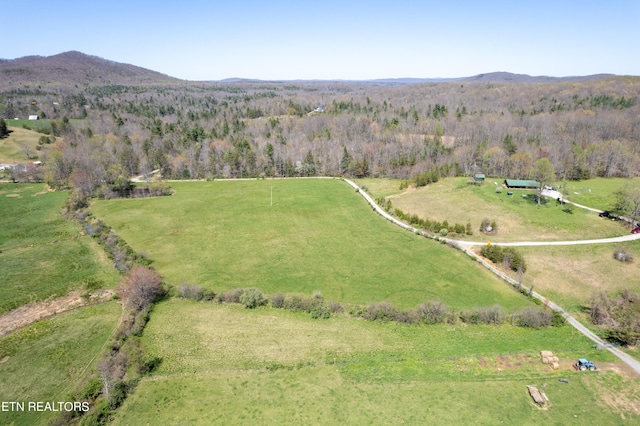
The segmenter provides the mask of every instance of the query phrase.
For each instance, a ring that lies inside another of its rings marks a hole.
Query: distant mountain
[[[30,86],[30,88],[39,87],[45,90],[49,89],[114,85],[155,85],[180,83],[185,81],[134,65],[120,63],[74,51],[71,51],[47,57],[41,56],[28,56],[12,60],[0,59],[0,90],[9,90]],[[386,85],[401,85],[408,84],[454,82],[509,83],[549,83],[565,81],[581,81],[601,79],[612,76],[612,74],[599,74],[587,76],[563,77],[533,76],[503,72],[493,72],[470,77],[452,78],[393,78],[366,80],[264,80],[241,78],[229,78],[216,82],[221,83],[297,82],[305,83],[340,82]]]
[[[550,83],[568,81],[583,81],[604,79],[615,75],[613,74],[599,74],[584,76],[554,77],[546,76],[532,76],[524,74],[517,74],[506,72],[492,72],[469,77],[449,78],[391,78],[364,80],[265,80],[241,78],[230,78],[217,81],[221,83],[284,82],[315,83],[330,82],[339,82],[384,85],[398,85],[428,83],[463,82],[498,83]]]
[[[599,74],[584,76],[555,77],[545,76],[532,76],[524,74],[517,74],[506,72],[491,72],[493,73],[479,74],[475,76],[459,79],[456,81],[473,82],[483,82],[506,83],[550,83],[566,81],[578,81],[597,80],[607,78],[613,76],[613,74]]]
[[[28,56],[12,60],[0,59],[0,89],[14,88],[26,85],[35,85],[45,87],[76,86],[80,87],[89,86],[161,84],[180,82],[180,80],[160,73],[136,66],[112,61],[75,51],[71,51],[51,56]]]

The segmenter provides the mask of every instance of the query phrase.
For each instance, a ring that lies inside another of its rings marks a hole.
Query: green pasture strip
[[[578,424],[587,420],[600,424],[621,424],[619,413],[604,404],[602,394],[606,391],[632,401],[639,388],[637,383],[620,382],[613,373],[580,374],[569,366],[578,355],[611,362],[613,358],[607,351],[595,351],[588,340],[569,327],[532,330],[509,326],[471,326],[461,325],[409,326],[336,317],[326,320],[313,320],[308,315],[267,308],[249,311],[239,306],[172,300],[157,304],[143,337],[143,344],[150,355],[163,359],[159,369],[141,382],[119,411],[115,424],[157,423],[222,424],[385,424],[391,423],[484,424],[539,424],[543,422]],[[548,411],[536,409],[525,388],[529,383],[544,389],[553,403]],[[554,371],[539,362],[540,349],[553,350],[561,359],[561,370]],[[626,416],[633,416],[633,411],[627,407]]]
[[[49,132],[51,128],[51,120],[49,119],[30,120],[26,119],[12,120],[14,119],[6,119],[5,121],[9,130],[13,130],[17,128],[36,131],[37,132],[44,130]]]
[[[451,325],[411,326],[393,323],[381,323],[336,316],[326,320],[314,320],[307,314],[297,313],[266,307],[251,312],[238,305],[220,305],[209,303],[199,303],[175,299],[157,304],[145,331],[143,342],[150,355],[162,357],[162,364],[154,374],[159,376],[230,370],[295,368],[306,365],[336,364],[357,380],[366,380],[370,365],[384,366],[392,370],[396,362],[422,363],[435,359],[440,369],[422,376],[412,372],[405,378],[394,377],[392,381],[416,378],[427,379],[455,377],[458,370],[457,364],[473,368],[486,377],[496,378],[495,367],[479,368],[480,361],[473,361],[477,357],[494,358],[498,356],[516,357],[511,361],[526,363],[525,372],[540,373],[539,350],[551,350],[567,364],[579,355],[599,360],[611,361],[615,359],[607,351],[596,351],[588,340],[571,327],[550,328],[535,330],[507,325],[493,326],[455,324]]]
[[[91,370],[115,328],[120,316],[121,306],[115,301],[74,310],[32,324],[0,339],[0,401],[35,402],[64,402],[71,401],[69,395]],[[57,415],[56,412],[0,412],[0,424],[26,425],[45,424]]]
[[[73,241],[62,241],[46,245],[11,250],[0,254],[0,268],[3,272],[3,283],[0,287],[0,313],[10,310],[29,303],[42,300],[54,296],[62,296],[75,289],[83,289],[91,291],[101,288],[113,287],[118,280],[118,276],[113,267],[107,264],[103,264],[96,259],[96,253],[89,246],[96,243],[87,237]]]
[[[81,236],[71,223],[64,219],[60,213],[68,194],[64,192],[46,192],[44,184],[0,184],[0,209],[3,213],[3,221],[0,225],[0,269],[3,274],[3,280],[0,286],[0,313],[4,312],[28,303],[45,299],[52,296],[61,296],[75,289],[94,290],[98,288],[113,287],[119,279],[119,275],[110,263],[97,243],[87,236]],[[6,195],[18,195],[18,197],[6,197]]]
[[[596,178],[580,181],[570,181],[565,183],[569,199],[577,203],[602,210],[611,210],[615,207],[616,199],[615,192],[625,189],[636,189],[640,187],[640,178]]]
[[[0,225],[0,250],[4,251],[15,248],[49,243],[56,240],[67,239],[77,235],[77,231],[70,225],[60,213],[68,196],[68,192],[64,191],[54,192],[47,192],[44,184],[22,184],[0,183],[0,209],[3,219]]]
[[[310,294],[319,289],[326,300],[361,304],[385,300],[401,308],[411,308],[428,300],[439,299],[452,308],[465,308],[498,304],[509,310],[524,306],[527,302],[507,286],[462,253],[401,229],[378,216],[353,189],[340,180],[322,179],[290,179],[286,180],[196,182],[170,183],[176,192],[173,196],[160,198],[96,201],[90,209],[113,228],[138,252],[144,252],[170,284],[177,286],[182,282],[195,283],[219,292],[234,288],[256,287],[266,294],[278,292]]]
[[[546,241],[603,238],[623,235],[629,231],[619,224],[599,218],[597,213],[578,208],[560,204],[554,200],[540,206],[536,205],[535,190],[502,189],[501,194],[495,191],[502,183],[503,179],[487,179],[484,185],[469,185],[466,178],[447,178],[417,189],[412,189],[391,197],[393,206],[411,214],[416,214],[422,218],[441,221],[447,220],[449,224],[458,223],[465,225],[470,222],[474,233],[472,237],[460,236],[464,239],[500,241]],[[498,226],[498,234],[490,236],[479,233],[479,225],[484,218],[495,220]],[[529,194],[527,198],[522,197]]]
[[[190,375],[142,381],[117,414],[114,425],[142,424],[189,424],[198,425],[221,424],[278,424],[289,425],[312,424],[324,425],[347,424],[471,424],[484,425],[507,424],[529,425],[552,424],[574,425],[591,424],[624,425],[639,421],[632,408],[620,409],[606,406],[603,398],[594,391],[594,385],[606,386],[609,374],[597,377],[570,375],[570,383],[563,383],[554,378],[539,377],[535,380],[463,381],[450,382],[442,381],[387,383],[372,382],[356,383],[345,381],[332,365],[289,371],[259,371],[243,372],[229,371],[208,375]],[[535,385],[546,393],[550,400],[550,408],[543,410],[536,407],[527,391],[527,385]]]

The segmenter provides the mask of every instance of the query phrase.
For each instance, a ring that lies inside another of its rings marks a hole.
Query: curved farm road
[[[599,348],[607,349],[636,372],[640,376],[640,362],[616,347],[612,346],[601,339],[558,305],[533,290],[531,295],[540,300],[549,307],[563,316],[570,325],[597,344]],[[630,234],[624,236],[611,238],[587,240],[541,242],[491,243],[496,245],[507,246],[529,246],[562,245],[613,243],[640,239],[640,234]],[[508,283],[517,287],[518,283],[471,250],[473,246],[485,245],[487,242],[475,242],[445,239],[448,243],[458,247]],[[414,233],[428,237],[425,233],[418,229],[406,224],[391,216],[385,211],[367,194],[363,191],[358,191],[368,203],[384,218],[401,227]],[[357,190],[360,188],[352,181],[345,179],[348,184]],[[598,210],[576,204],[576,206],[598,212]]]

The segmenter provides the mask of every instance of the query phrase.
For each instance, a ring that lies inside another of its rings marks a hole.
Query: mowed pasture
[[[309,295],[318,289],[326,300],[359,304],[387,301],[399,308],[412,308],[423,302],[438,299],[451,308],[460,309],[498,304],[509,311],[528,305],[527,301],[463,253],[403,230],[378,216],[350,186],[338,179],[289,179],[285,180],[191,182],[170,183],[177,193],[169,197],[99,201],[92,202],[91,211],[113,228],[137,251],[145,254],[169,284],[194,283],[218,292],[236,288],[256,287],[264,293],[299,293]]]
[[[627,424],[640,420],[637,396],[640,389],[637,380],[628,380],[605,368],[614,359],[608,352],[595,350],[588,340],[570,327],[535,330],[509,326],[469,326],[463,325],[409,326],[392,323],[369,322],[338,316],[325,320],[313,320],[308,315],[265,307],[249,311],[238,305],[222,305],[173,299],[156,305],[143,337],[143,343],[150,356],[160,357],[163,361],[158,369],[140,382],[118,413],[114,424],[171,423],[208,424],[382,424],[409,423],[464,424]],[[578,373],[570,365],[577,356],[586,356],[601,364],[602,371],[591,374]],[[552,402],[546,409],[536,408],[525,387],[532,384],[544,389]],[[561,370],[555,371],[540,362],[540,349],[553,350],[560,358]]]
[[[112,336],[121,314],[121,306],[115,301],[87,307],[63,313],[47,319],[39,321],[0,338],[0,401],[8,401],[26,402],[64,402],[71,401],[70,394],[74,392],[92,370],[96,361],[106,348],[106,344]],[[31,425],[45,425],[59,414],[54,412],[2,411],[0,415],[0,424]]]
[[[503,179],[488,178],[484,185],[472,185],[467,183],[467,177],[442,179],[435,183],[419,188],[410,188],[400,193],[388,196],[394,207],[411,214],[417,214],[420,218],[464,224],[471,223],[474,236],[458,236],[462,239],[479,240],[490,240],[498,242],[575,240],[612,237],[625,234],[629,230],[618,223],[603,220],[594,212],[579,208],[562,205],[551,199],[545,204],[537,206],[535,200],[535,190],[502,189],[501,194],[495,191],[502,186]],[[498,231],[496,235],[487,236],[479,233],[480,222],[486,218],[497,223]],[[379,196],[383,196],[388,190],[382,190]],[[507,192],[514,192],[511,197]],[[529,195],[526,199],[522,195]],[[568,199],[573,199],[569,194]]]
[[[79,289],[94,290],[98,288],[113,287],[119,279],[119,275],[96,242],[89,236],[85,236],[60,214],[68,195],[68,191],[52,192],[47,190],[45,184],[22,184],[0,183],[0,211],[2,211],[2,222],[0,226],[0,268],[3,278],[0,288],[0,313],[7,311],[28,303],[66,294],[70,291]]]

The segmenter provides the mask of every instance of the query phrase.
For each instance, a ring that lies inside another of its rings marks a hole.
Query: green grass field
[[[36,402],[71,401],[68,396],[92,369],[97,358],[103,351],[117,324],[121,313],[121,306],[116,301],[65,312],[49,319],[37,322],[0,339],[0,401]],[[0,424],[31,425],[46,424],[57,415],[51,412],[0,412]]]
[[[637,381],[624,381],[616,373],[601,371],[591,375],[578,373],[569,366],[578,355],[590,357],[603,365],[613,360],[607,352],[594,350],[589,341],[570,327],[531,330],[508,326],[467,326],[463,325],[407,326],[391,323],[377,323],[337,317],[326,320],[313,320],[308,315],[268,308],[249,311],[239,306],[172,300],[157,305],[142,339],[149,353],[163,359],[159,369],[141,382],[118,414],[115,424],[168,423],[210,424],[378,424],[401,423],[474,424],[585,424],[625,424],[620,415],[632,422],[639,420],[633,401],[640,389]],[[552,402],[549,409],[541,410],[535,407],[526,391],[527,383],[543,387]],[[540,363],[539,353],[541,349],[552,350],[561,358],[561,370],[555,371]],[[560,382],[560,378],[568,378],[569,384]]]
[[[640,178],[634,178],[630,179],[624,178],[595,178],[587,180],[574,182],[566,182],[565,185],[570,199],[576,203],[603,210],[612,210],[615,205],[615,192],[627,188],[631,189],[640,186]]]
[[[119,275],[110,263],[97,243],[88,236],[81,236],[79,231],[59,213],[69,193],[65,192],[47,192],[44,184],[14,184],[0,183],[0,210],[3,214],[3,223],[0,227],[0,269],[3,273],[3,284],[0,288],[0,313],[28,303],[66,294],[71,290],[86,288],[91,289],[113,287],[119,279]]]
[[[92,204],[91,210],[113,228],[137,251],[144,252],[170,284],[177,286],[182,282],[196,283],[219,292],[234,288],[256,287],[268,295],[277,292],[310,294],[319,289],[326,300],[361,304],[386,300],[400,308],[414,307],[419,303],[437,299],[456,309],[499,304],[508,309],[524,306],[526,301],[462,253],[402,230],[374,214],[361,197],[343,181],[329,179],[301,179],[293,180],[192,182],[172,183],[176,195],[161,198],[97,201]],[[273,188],[273,206],[271,206],[271,188]]]

